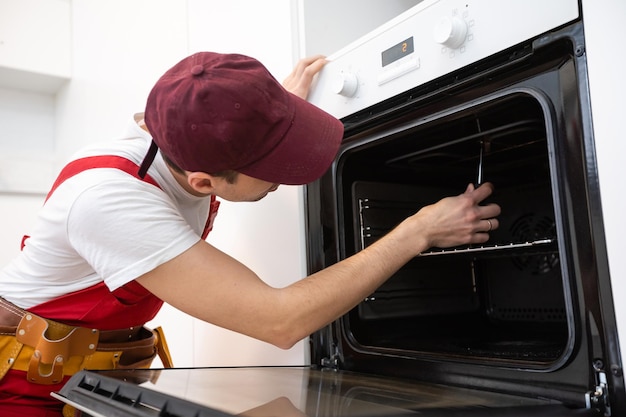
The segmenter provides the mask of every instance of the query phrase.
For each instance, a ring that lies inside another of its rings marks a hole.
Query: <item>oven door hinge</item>
[[[337,346],[335,344],[334,348],[334,352],[329,356],[331,357],[325,357],[321,359],[321,366],[325,368],[330,368],[335,370],[339,369],[340,360],[340,356],[339,351]]]
[[[595,372],[596,386],[594,390],[590,391],[585,394],[586,407],[590,409],[593,408],[603,411],[604,416],[611,416],[610,404],[608,394],[608,383],[602,359],[596,359],[593,363],[593,367]]]

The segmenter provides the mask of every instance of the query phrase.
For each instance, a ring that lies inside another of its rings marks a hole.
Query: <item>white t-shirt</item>
[[[56,189],[40,211],[34,229],[30,231],[30,237],[20,255],[0,271],[0,296],[23,308],[29,308],[64,294],[87,288],[102,281],[113,291],[182,253],[199,241],[206,222],[211,198],[192,196],[177,184],[159,153],[148,172],[162,188],[156,187],[115,168],[89,169],[68,179]],[[94,145],[80,151],[74,158],[99,155],[117,155],[125,157],[139,165],[147,152],[151,137],[133,120],[122,137],[112,142]]]

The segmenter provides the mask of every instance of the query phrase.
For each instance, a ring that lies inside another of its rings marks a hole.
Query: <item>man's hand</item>
[[[494,203],[483,205],[479,204],[493,193],[493,185],[487,182],[476,188],[470,183],[463,194],[453,197],[446,197],[434,204],[424,207],[414,215],[407,219],[408,224],[415,221],[415,230],[414,235],[420,237],[416,251],[422,250],[432,247],[446,248],[460,245],[485,243],[489,238],[489,233],[499,227],[499,222],[497,218],[501,211],[500,206]],[[426,239],[425,247],[421,239]]]
[[[324,56],[320,55],[313,56],[301,59],[288,77],[282,83],[286,90],[303,99],[307,98],[313,78],[322,68],[327,62]]]

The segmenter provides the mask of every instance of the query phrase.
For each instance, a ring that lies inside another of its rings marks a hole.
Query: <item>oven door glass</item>
[[[106,371],[95,372],[83,371],[73,377],[56,397],[72,405],[86,415],[97,416],[128,415],[141,416],[196,417],[212,416],[219,417],[226,415],[300,417],[331,416],[400,416],[411,415],[444,417],[449,416],[496,416],[506,412],[507,416],[569,416],[570,410],[544,400],[531,400],[503,394],[489,393],[474,390],[419,383],[396,378],[387,378],[330,370],[318,370],[307,367],[275,367],[245,368],[219,368]],[[576,415],[598,415],[590,412]]]

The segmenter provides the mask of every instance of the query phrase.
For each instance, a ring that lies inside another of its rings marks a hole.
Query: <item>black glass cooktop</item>
[[[314,369],[307,367],[245,367],[241,368],[214,368],[90,371],[83,371],[73,376],[65,387],[53,396],[73,405],[85,415],[96,416],[169,416],[192,417],[238,415],[253,417],[260,416],[310,417],[319,416],[403,416],[408,415],[431,416],[490,416],[494,415],[521,416],[561,416],[564,410],[558,405],[552,405],[540,400],[475,390],[420,383],[415,381],[332,370]]]

